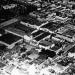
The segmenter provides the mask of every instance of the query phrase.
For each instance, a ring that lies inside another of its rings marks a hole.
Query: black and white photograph
[[[0,0],[0,75],[75,75],[75,0]]]

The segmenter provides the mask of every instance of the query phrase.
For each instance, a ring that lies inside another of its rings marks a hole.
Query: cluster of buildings
[[[1,11],[0,18],[0,75],[75,75],[75,1],[73,0],[11,0],[13,1],[7,0],[2,0],[4,1],[0,1],[0,13]]]

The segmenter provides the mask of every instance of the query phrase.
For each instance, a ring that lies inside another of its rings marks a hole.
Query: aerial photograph
[[[0,0],[0,75],[75,75],[75,0]]]

